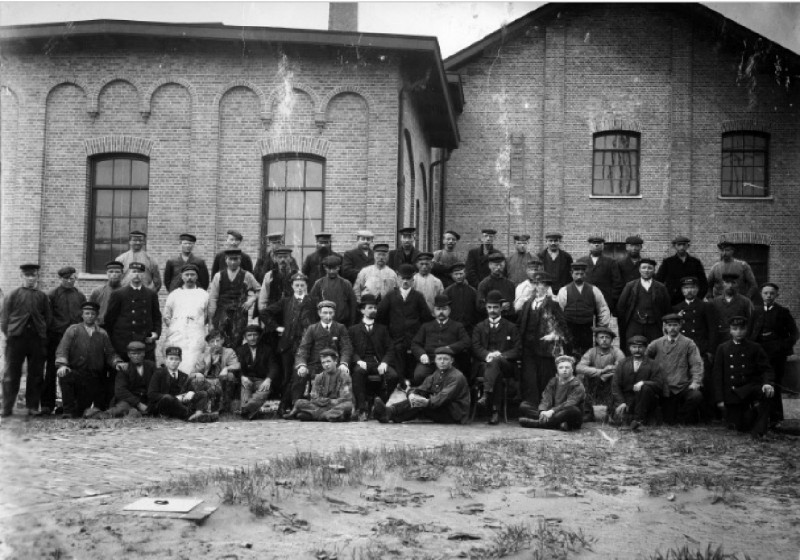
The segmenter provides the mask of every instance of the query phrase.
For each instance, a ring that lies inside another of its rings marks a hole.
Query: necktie
[[[368,324],[367,323],[366,328],[367,332],[370,333],[371,333],[372,327],[372,325]]]

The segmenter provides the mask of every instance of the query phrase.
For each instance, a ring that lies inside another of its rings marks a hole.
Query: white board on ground
[[[133,503],[128,505],[123,508],[124,511],[140,511],[186,513],[204,501],[203,500],[191,498],[153,497],[142,498]]]

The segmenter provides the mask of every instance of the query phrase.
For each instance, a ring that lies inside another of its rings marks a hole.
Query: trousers
[[[3,389],[3,416],[11,415],[19,392],[22,375],[22,366],[27,360],[27,376],[25,396],[27,409],[38,410],[40,404],[46,353],[46,339],[39,337],[30,324],[23,335],[9,337],[6,342],[6,369],[3,375],[2,385]]]

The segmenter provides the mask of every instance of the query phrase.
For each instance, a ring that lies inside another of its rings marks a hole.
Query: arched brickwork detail
[[[109,135],[85,140],[84,144],[87,156],[91,156],[104,153],[128,153],[141,155],[149,157],[154,141],[149,139],[138,137],[119,135]]]
[[[271,114],[268,118],[268,114],[270,110],[267,104],[268,102],[267,98],[263,90],[253,83],[246,80],[235,80],[222,87],[215,97],[213,102],[213,106],[217,114],[219,113],[219,109],[222,98],[226,93],[232,89],[239,87],[243,87],[249,89],[256,94],[259,99],[262,110],[259,116],[266,124],[271,120]]]
[[[304,83],[292,83],[291,86],[293,91],[295,90],[304,92],[311,98],[313,107],[315,114],[315,123],[320,126],[318,117],[320,108],[320,98],[316,91],[311,87]],[[273,108],[275,103],[279,97],[280,93],[285,90],[283,86],[278,86],[271,91],[267,101],[265,113],[262,118],[266,124],[270,124],[274,118]],[[324,126],[324,117],[323,124]]]
[[[771,124],[753,118],[729,119],[721,123],[721,133],[746,130],[767,133],[771,133]]]
[[[604,114],[590,119],[588,123],[592,134],[617,130],[621,130],[641,133],[642,129],[641,123],[638,120],[624,116],[611,114]]]
[[[170,84],[175,84],[183,86],[189,93],[191,105],[194,106],[196,97],[196,88],[186,79],[179,77],[166,77],[154,82],[144,93],[142,97],[142,102],[140,110],[143,118],[147,118],[150,116],[152,99],[156,91],[162,86]]]
[[[318,126],[324,127],[326,120],[327,110],[332,99],[337,96],[344,93],[352,93],[362,97],[367,105],[367,114],[369,115],[371,110],[376,106],[374,100],[365,87],[354,85],[343,85],[335,88],[324,97],[320,106],[316,114],[315,121]]]
[[[613,231],[595,232],[591,232],[591,235],[596,235],[602,237],[606,243],[624,243],[629,236],[636,235],[640,236],[647,244],[647,238],[639,233],[633,232],[627,231]]]
[[[92,96],[92,88],[84,81],[74,77],[63,77],[63,76],[55,79],[51,84],[47,91],[47,97],[56,88],[64,84],[71,84],[81,89],[86,97],[87,104],[86,109],[90,115],[95,115],[97,112],[97,108],[96,101],[93,105],[93,100],[97,98]]]
[[[763,233],[749,232],[727,232],[721,234],[718,239],[718,243],[720,242],[727,241],[736,244],[750,244],[771,245],[774,243],[771,235]]]
[[[141,108],[142,100],[142,90],[141,85],[137,82],[128,78],[120,76],[112,76],[97,82],[101,85],[92,90],[90,97],[91,106],[88,112],[94,116],[98,115],[99,109],[99,99],[103,90],[113,83],[118,82],[123,82],[127,83],[133,87],[139,97],[139,105]]]
[[[262,156],[265,156],[284,153],[304,153],[326,158],[330,146],[330,142],[322,138],[316,137],[292,135],[285,135],[259,141],[259,146]]]

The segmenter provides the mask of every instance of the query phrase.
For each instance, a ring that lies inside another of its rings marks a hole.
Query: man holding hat
[[[489,407],[491,414],[489,424],[494,425],[499,423],[498,409],[501,405],[502,388],[506,378],[514,377],[517,362],[521,357],[521,341],[518,328],[515,324],[501,317],[502,295],[499,291],[490,291],[486,299],[487,318],[476,325],[472,335],[472,353],[477,363],[477,377],[483,378],[483,393],[477,403],[480,407]]]
[[[433,254],[428,252],[418,252],[417,257],[416,266],[418,271],[414,277],[414,289],[421,293],[425,299],[430,309],[433,310],[435,297],[443,293],[444,289],[442,282],[431,273]]]
[[[719,346],[715,355],[714,364],[715,393],[718,408],[724,412],[729,427],[742,431],[750,430],[754,437],[762,437],[767,431],[772,400],[774,393],[774,373],[770,365],[768,356],[762,346],[746,338],[748,327],[748,318],[741,316],[730,317],[730,339]]]
[[[136,230],[129,233],[129,243],[130,249],[116,258],[116,260],[122,263],[126,271],[121,283],[126,286],[131,282],[131,263],[139,263],[144,266],[144,270],[142,274],[142,282],[145,287],[152,290],[157,294],[163,284],[157,263],[144,249],[146,234],[141,231]]]
[[[665,383],[662,371],[657,363],[646,356],[645,352],[648,342],[644,336],[636,335],[627,341],[630,355],[623,359],[616,369],[612,380],[613,410],[613,418],[618,423],[630,424],[630,429],[636,431],[643,425],[646,425],[663,396]]]
[[[208,394],[204,391],[194,391],[191,387],[190,375],[178,369],[182,359],[182,352],[179,347],[171,346],[166,348],[165,353],[166,366],[156,370],[150,380],[148,387],[148,400],[151,414],[171,418],[176,418],[190,422],[213,422],[218,420],[218,413],[206,413],[208,402]]]
[[[434,312],[434,320],[427,322],[421,326],[412,340],[411,349],[418,362],[414,370],[412,383],[416,386],[420,384],[435,371],[434,352],[436,348],[447,347],[451,349],[454,357],[463,359],[471,344],[469,336],[462,324],[450,319],[450,301],[448,297],[442,294],[435,297],[433,312]]]
[[[2,382],[3,404],[2,417],[12,416],[21,381],[23,363],[27,361],[26,402],[29,415],[38,415],[42,390],[45,361],[47,350],[47,333],[52,317],[48,296],[36,287],[39,279],[39,264],[24,264],[19,267],[22,285],[8,294],[3,303],[2,314],[0,314],[0,329],[6,338],[6,364]]]
[[[415,246],[415,236],[416,228],[412,227],[404,227],[398,231],[400,238],[400,247],[389,252],[387,265],[394,270],[398,270],[401,264],[407,264],[416,265],[418,256],[420,252]]]
[[[340,257],[332,255],[323,259],[323,266],[327,274],[316,282],[310,292],[310,296],[317,301],[327,300],[336,303],[334,320],[346,327],[354,323],[356,318],[357,308],[356,296],[351,282],[343,278],[339,274],[342,262]]]
[[[315,234],[316,244],[316,250],[305,258],[301,271],[307,276],[309,285],[313,287],[317,280],[325,276],[325,272],[322,260],[329,256],[334,256],[343,257],[338,253],[332,251],[331,234],[326,232],[320,232]]]
[[[573,258],[568,252],[561,250],[560,245],[563,237],[561,233],[557,232],[549,232],[545,235],[546,243],[546,248],[539,253],[538,257],[542,262],[543,270],[548,273],[553,280],[553,285],[552,289],[556,293],[564,286],[572,281],[571,272],[571,266],[573,262]]]
[[[590,255],[579,258],[577,262],[586,264],[585,276],[586,282],[595,286],[601,291],[612,315],[617,308],[617,301],[624,286],[617,263],[612,259],[603,255],[605,239],[600,236],[592,236],[587,239]]]
[[[457,262],[451,266],[450,274],[452,281],[450,285],[445,289],[444,294],[451,300],[451,319],[462,323],[470,336],[473,328],[480,320],[480,315],[477,305],[477,291],[466,280],[465,267],[465,263],[461,262]]]
[[[380,423],[392,422],[399,423],[415,419],[421,416],[437,423],[465,423],[469,418],[470,395],[469,385],[463,373],[454,367],[454,352],[449,346],[434,349],[436,368],[433,374],[427,377],[419,387],[411,391],[407,400],[388,406],[379,397],[374,400],[373,413]]]
[[[583,385],[574,375],[574,369],[575,359],[568,355],[562,355],[555,358],[557,375],[550,380],[542,393],[542,397],[538,405],[538,409],[525,402],[520,405],[520,425],[525,428],[558,429],[569,431],[580,428],[582,424],[582,412],[584,405],[585,391]]]
[[[100,412],[94,416],[99,419],[115,418],[124,416],[139,417],[150,412],[148,397],[149,383],[157,368],[153,361],[145,359],[146,346],[144,342],[136,341],[130,341],[125,348],[129,362],[117,372],[115,383],[115,393],[109,409],[105,412]]]
[[[583,384],[586,391],[584,414],[584,422],[590,422],[594,420],[594,414],[593,405],[606,405],[610,414],[612,401],[612,379],[618,366],[625,358],[625,354],[619,349],[612,346],[615,335],[614,331],[607,327],[595,327],[592,329],[594,336],[595,346],[584,353],[576,368],[577,376]]]
[[[640,334],[646,337],[650,340],[654,340],[662,335],[661,317],[671,312],[671,307],[669,293],[664,285],[653,279],[656,263],[652,258],[639,258],[639,270],[640,278],[631,281],[626,284],[619,299],[617,307],[617,314],[620,336],[629,339],[635,335]]]
[[[353,345],[353,354],[351,368],[355,405],[359,421],[365,421],[368,416],[369,400],[367,396],[367,386],[370,384],[379,386],[377,393],[383,399],[387,399],[399,382],[398,372],[394,369],[394,348],[387,327],[375,321],[378,305],[376,295],[364,293],[359,304],[362,314],[361,322],[347,329]]]
[[[231,348],[225,346],[225,338],[223,333],[216,329],[212,329],[206,337],[207,347],[193,368],[193,372],[190,376],[194,392],[204,391],[208,395],[210,412],[232,412],[238,415],[241,406],[238,376],[241,368],[236,352]]]
[[[735,247],[733,243],[724,239],[717,244],[720,254],[720,260],[712,266],[707,276],[708,288],[711,294],[716,297],[724,293],[724,276],[729,275],[736,275],[739,280],[737,286],[738,292],[752,301],[758,293],[758,285],[751,268],[745,261],[733,258]]]
[[[357,239],[357,247],[344,253],[342,263],[342,276],[352,283],[356,281],[359,271],[365,267],[374,264],[375,260],[373,252],[370,246],[374,238],[373,232],[367,230],[359,230],[356,235]]]
[[[672,239],[672,244],[675,249],[675,254],[664,259],[656,274],[655,279],[665,285],[670,295],[672,306],[683,300],[681,279],[687,277],[697,277],[698,297],[701,301],[705,298],[708,288],[704,267],[701,261],[687,252],[690,246],[690,239],[683,235],[679,235]]]
[[[492,228],[485,228],[481,230],[481,245],[468,251],[466,263],[466,277],[470,285],[477,289],[480,282],[490,274],[489,263],[488,257],[494,250],[494,241],[497,231]]]
[[[226,249],[225,254],[225,268],[215,274],[209,287],[209,301],[208,314],[214,327],[222,332],[228,347],[238,347],[242,339],[250,310],[256,303],[261,287],[252,274],[241,267],[242,250],[238,249]]]
[[[557,300],[563,310],[576,351],[581,354],[593,346],[593,340],[592,327],[594,322],[598,326],[609,326],[611,315],[605,299],[601,291],[596,287],[585,281],[586,263],[582,262],[576,262],[571,265],[572,273],[572,282],[562,287],[558,292]]]
[[[251,420],[255,418],[273,390],[277,389],[281,369],[277,348],[273,348],[263,336],[263,329],[260,325],[251,324],[245,328],[245,343],[237,349],[236,353],[240,365],[241,383],[241,414],[243,418]]]
[[[84,302],[81,307],[82,311],[82,322],[68,327],[55,353],[55,359],[62,396],[64,418],[89,417],[107,408],[110,400],[104,400],[106,379],[106,368],[123,370],[127,365],[116,355],[107,332],[96,324],[99,305],[94,302]]]
[[[726,273],[722,278],[723,292],[709,301],[713,307],[717,321],[717,335],[716,339],[718,344],[730,339],[730,319],[735,316],[745,316],[749,321],[753,313],[754,307],[752,301],[740,293],[738,287],[740,277],[734,273]]]
[[[441,280],[445,288],[453,283],[450,273],[453,265],[460,262],[464,262],[460,252],[456,251],[456,246],[461,237],[459,233],[453,230],[448,230],[443,234],[442,244],[443,248],[434,252],[432,264],[432,271],[435,276]]]
[[[679,315],[670,313],[662,317],[664,335],[656,340],[651,341],[646,351],[646,355],[657,363],[664,375],[665,391],[662,406],[665,422],[669,424],[688,424],[697,422],[699,410],[704,398],[700,390],[703,385],[703,362],[697,345],[689,338],[681,334],[682,320]]]
[[[167,327],[166,346],[178,346],[181,350],[183,362],[191,367],[196,363],[204,351],[205,345],[206,326],[209,322],[208,308],[209,302],[209,294],[202,288],[198,286],[199,276],[199,268],[194,264],[190,263],[185,265],[181,271],[181,280],[177,288],[170,292],[167,298],[163,314],[164,322]]]
[[[282,246],[275,246],[271,248],[271,267],[261,276],[261,280],[255,279],[261,283],[261,287],[258,298],[258,309],[259,311],[285,297],[290,296],[293,292],[291,284],[293,275],[298,271],[294,260],[291,256],[292,251],[292,247]]]
[[[47,363],[41,397],[41,410],[43,415],[48,415],[55,409],[57,369],[56,360],[56,350],[64,334],[69,326],[82,323],[82,305],[86,300],[85,295],[74,286],[77,280],[77,273],[75,268],[71,266],[65,266],[58,270],[60,285],[47,292],[53,317],[48,329],[48,344]]]
[[[106,271],[107,279],[106,283],[93,289],[88,299],[99,304],[99,311],[97,319],[97,323],[101,326],[105,325],[104,319],[110,297],[112,293],[121,287],[121,281],[123,274],[123,264],[117,261],[110,261],[106,263]]]
[[[527,279],[526,270],[529,262],[534,258],[528,251],[528,243],[530,239],[530,235],[526,234],[517,234],[513,236],[515,244],[515,251],[506,259],[506,267],[507,277],[515,286]]]
[[[302,421],[320,421],[337,422],[350,420],[353,410],[352,382],[349,373],[337,365],[339,357],[337,351],[332,348],[325,348],[319,351],[320,372],[314,377],[311,388],[309,398],[301,398],[296,401],[291,412],[285,415],[283,419],[291,419],[296,418]]]
[[[244,236],[238,231],[230,228],[226,233],[226,239],[225,248],[216,254],[212,266],[211,277],[213,278],[219,272],[225,270],[226,266],[227,252],[228,249],[234,249],[239,250],[240,262],[241,268],[252,274],[254,271],[252,260],[250,256],[239,248]],[[278,234],[280,235],[282,239],[282,234]]]
[[[638,236],[628,236],[625,241],[626,247],[626,256],[621,258],[617,262],[623,284],[624,285],[634,280],[638,280],[640,276],[639,264],[641,259],[641,251],[643,244],[643,240]]]
[[[180,244],[180,254],[176,257],[167,261],[164,274],[164,283],[170,293],[182,285],[182,272],[185,266],[190,264],[196,267],[198,276],[197,285],[204,290],[208,289],[210,280],[207,266],[204,260],[194,255],[193,251],[196,241],[196,237],[188,233],[184,233],[179,236]]]
[[[502,294],[504,301],[501,312],[503,317],[509,320],[514,321],[516,317],[516,313],[513,306],[515,295],[516,285],[504,276],[505,264],[506,260],[504,254],[498,251],[494,251],[488,255],[488,263],[490,274],[482,280],[480,282],[477,288],[477,306],[481,313],[485,310],[485,306],[486,298],[489,292],[494,290],[498,291]]]
[[[124,361],[128,358],[127,351],[129,342],[136,341],[145,344],[145,358],[150,362],[155,362],[155,345],[161,334],[162,326],[162,317],[156,292],[143,286],[143,278],[146,273],[145,265],[139,262],[131,262],[128,274],[131,283],[111,293],[105,319],[105,328],[109,335],[115,350]]]
[[[398,286],[398,277],[395,271],[386,264],[388,259],[389,245],[384,243],[378,243],[373,246],[375,264],[362,268],[358,273],[356,280],[353,286],[356,300],[360,302],[364,295],[370,294],[380,299],[384,297],[391,291]]]

